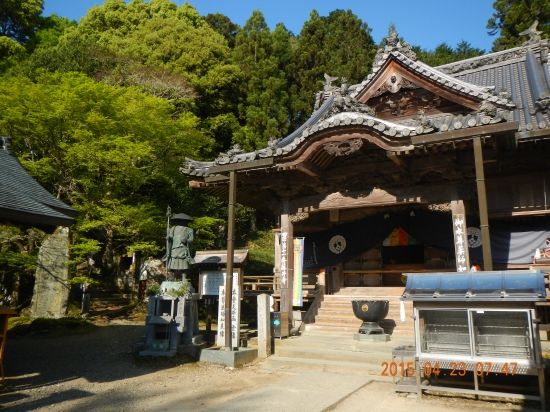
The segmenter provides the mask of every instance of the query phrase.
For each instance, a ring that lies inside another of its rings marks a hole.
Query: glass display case
[[[500,272],[407,274],[407,284],[401,300],[411,300],[413,304],[415,327],[417,371],[417,391],[420,396],[423,390],[456,392],[537,400],[545,407],[543,363],[538,326],[539,320],[535,318],[535,303],[546,302],[546,291],[543,272],[537,271],[512,271]]]
[[[424,309],[418,308],[418,324],[420,353],[423,357],[430,355],[431,359],[437,359],[441,354],[444,358],[451,353],[457,360],[472,361],[477,357],[486,357],[536,361],[532,332],[530,326],[532,315],[531,310],[520,310],[470,309],[457,309],[453,310],[439,309]],[[529,363],[524,363],[526,367]],[[498,363],[499,359],[494,360]]]

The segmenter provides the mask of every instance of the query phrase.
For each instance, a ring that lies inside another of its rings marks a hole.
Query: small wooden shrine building
[[[396,33],[391,33],[377,53],[372,73],[361,84],[349,85],[343,77],[339,88],[331,84],[338,79],[326,75],[324,90],[317,93],[314,113],[298,130],[278,141],[270,141],[268,147],[247,153],[236,147],[211,162],[202,162],[186,159],[181,171],[193,179],[190,185],[226,199],[230,194],[230,180],[235,179],[237,202],[280,216],[280,231],[277,236],[275,274],[280,278],[282,307],[291,308],[293,257],[292,237],[305,237],[304,270],[327,268],[328,282],[335,288],[350,286],[404,286],[402,272],[434,270],[455,271],[457,267],[451,214],[461,213],[467,216],[470,264],[479,264],[484,270],[526,268],[532,264],[535,249],[543,246],[550,233],[550,74],[548,66],[549,44],[535,33],[522,46],[434,68],[419,61],[409,44],[400,42]]]

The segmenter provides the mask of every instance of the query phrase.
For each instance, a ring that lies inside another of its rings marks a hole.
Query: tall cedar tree
[[[494,35],[499,34],[499,36],[493,43],[493,51],[498,51],[518,46],[529,38],[520,36],[519,33],[529,28],[535,20],[538,20],[538,30],[544,32],[541,36],[545,38],[550,35],[550,0],[497,0],[492,4],[495,10],[486,27],[490,35]]]
[[[481,49],[473,48],[469,42],[462,41],[454,48],[445,43],[442,43],[436,47],[433,51],[423,49],[418,46],[414,46],[413,48],[419,60],[433,67],[435,67],[458,61],[483,55],[485,51]]]
[[[41,16],[44,4],[44,0],[0,0],[0,36],[5,36],[14,40],[23,45],[35,32],[41,21]]]
[[[268,140],[272,137],[278,138],[284,136],[288,129],[288,117],[286,107],[288,96],[286,89],[286,77],[284,71],[280,67],[280,62],[276,52],[281,50],[275,46],[274,34],[269,30],[262,13],[258,10],[254,10],[244,27],[237,33],[236,44],[233,54],[234,61],[239,67],[243,76],[243,83],[238,107],[239,111],[239,119],[243,126],[234,136],[234,142],[240,144],[245,150],[252,150],[266,147]]]
[[[240,27],[236,24],[231,21],[227,16],[220,13],[214,13],[216,14],[208,13],[204,18],[207,23],[216,31],[224,37],[227,41],[230,48],[233,49],[235,46],[235,41],[237,33]]]
[[[297,66],[296,70],[297,82],[299,86],[299,95],[292,104],[296,111],[295,116],[298,124],[304,122],[311,114],[315,93],[323,88],[324,73],[334,76],[345,77],[351,85],[362,81],[370,71],[376,50],[371,34],[372,29],[349,9],[332,11],[327,17],[320,16],[316,10],[311,11],[309,20],[305,22],[297,42],[295,62]]]

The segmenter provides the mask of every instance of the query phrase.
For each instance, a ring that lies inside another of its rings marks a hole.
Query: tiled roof
[[[376,80],[376,74],[392,57],[399,62],[427,80],[439,83],[443,87],[459,93],[504,106],[510,106],[508,101],[501,99],[490,92],[487,88],[456,78],[423,63],[412,59],[403,54],[399,50],[395,50],[383,55],[385,58],[376,62],[373,68],[374,73],[368,75],[366,80],[356,87],[355,91],[350,95],[355,98],[372,83]]]
[[[0,219],[32,224],[44,224],[52,226],[68,226],[75,222],[73,218],[77,212],[53,196],[30,176],[24,169],[16,157],[10,150],[6,138],[0,138],[0,193]]]
[[[407,138],[423,134],[436,133],[481,126],[498,122],[513,121],[519,122],[518,132],[550,128],[550,74],[547,61],[548,51],[548,41],[530,41],[523,46],[505,51],[482,56],[434,68],[416,60],[416,56],[408,43],[400,44],[396,33],[378,52],[373,67],[373,72],[360,84],[349,86],[346,96],[327,83],[322,104],[300,128],[275,144],[271,142],[267,148],[247,153],[237,148],[211,162],[197,162],[187,158],[181,170],[184,174],[200,177],[210,176],[209,168],[221,164],[246,162],[265,157],[286,157],[299,147],[306,139],[320,131],[337,126],[354,125],[371,130],[380,137],[381,147],[387,139],[389,147],[395,143],[394,150],[406,150]],[[360,99],[388,65],[391,60],[427,81],[451,92],[488,105],[493,111],[490,116],[481,108],[477,111],[443,114],[427,117],[422,120],[410,119],[393,122],[377,118],[374,113],[369,113],[356,99]]]
[[[512,101],[516,106],[513,110],[513,120],[520,122],[520,131],[528,131],[540,129],[547,129],[550,125],[550,118],[547,110],[537,110],[537,106],[542,102],[550,102],[550,74],[546,58],[547,51],[542,53],[540,47],[523,48],[523,53],[518,53],[522,50],[516,50],[515,58],[469,69],[476,60],[470,59],[469,66],[463,65],[458,67],[467,68],[460,72],[456,72],[452,75],[459,80],[484,87],[494,86],[496,93],[505,89],[510,95]],[[441,68],[446,69],[458,66],[447,65]],[[483,56],[477,59],[483,60]]]

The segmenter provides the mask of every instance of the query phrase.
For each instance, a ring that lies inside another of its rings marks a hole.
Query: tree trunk
[[[106,241],[105,250],[102,261],[103,265],[102,271],[103,275],[113,275],[114,257],[114,248],[113,235],[113,231],[107,228],[106,233]]]

